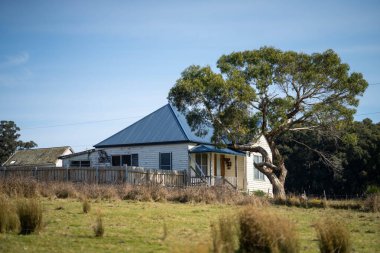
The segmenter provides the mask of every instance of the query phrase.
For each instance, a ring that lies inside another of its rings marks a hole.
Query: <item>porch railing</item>
[[[224,185],[232,187],[236,189],[237,187],[237,179],[236,177],[232,177],[212,176],[205,176],[203,177],[191,177],[190,184],[193,186],[207,185],[212,186],[217,186]]]

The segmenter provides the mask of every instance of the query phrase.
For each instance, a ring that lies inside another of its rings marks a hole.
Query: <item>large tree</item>
[[[12,153],[13,153],[18,149],[27,149],[32,148],[37,146],[36,142],[31,141],[25,142],[19,140],[20,134],[19,135],[20,128],[12,121],[1,121],[0,124],[0,165],[6,161]]]
[[[362,74],[354,72],[350,73],[348,65],[341,62],[339,57],[332,49],[321,53],[306,54],[292,51],[283,51],[269,47],[263,47],[258,50],[238,52],[222,56],[217,63],[220,73],[216,73],[209,67],[191,66],[183,71],[181,77],[170,91],[168,98],[170,102],[186,115],[188,123],[198,135],[205,135],[209,126],[214,127],[213,141],[219,145],[227,145],[239,150],[262,153],[263,162],[254,164],[258,169],[268,177],[273,186],[274,193],[277,197],[286,198],[284,186],[287,174],[284,159],[279,150],[276,142],[277,138],[289,131],[325,131],[334,132],[347,122],[351,122],[358,102],[357,96],[362,95],[368,84],[363,78]],[[260,135],[264,135],[268,141],[273,155],[273,160],[262,147],[254,146],[255,140]]]

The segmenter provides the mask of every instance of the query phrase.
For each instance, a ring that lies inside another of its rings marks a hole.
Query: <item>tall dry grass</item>
[[[159,202],[168,201],[186,203],[199,203],[212,204],[214,203],[227,204],[265,206],[269,204],[268,198],[244,194],[230,188],[222,186],[204,187],[169,188],[158,185],[136,185],[122,184],[114,185],[92,184],[65,182],[38,182],[29,178],[19,178],[11,178],[1,179],[0,192],[7,196],[13,196],[30,198],[38,196],[53,198],[68,198],[91,199],[114,200],[154,201]]]
[[[239,238],[240,250],[242,252],[255,252],[286,253],[292,253],[299,252],[299,241],[294,224],[288,220],[280,217],[273,213],[257,209],[257,208],[250,207],[244,209],[239,216],[239,220],[240,234]]]
[[[236,252],[239,247],[239,225],[236,217],[230,216],[221,216],[219,220],[211,225],[212,242],[212,246],[211,251],[214,253],[227,253]]]
[[[20,199],[17,201],[16,208],[17,213],[20,223],[20,234],[24,234],[24,235],[39,231],[42,227],[42,212],[43,214],[42,208],[40,204],[37,199],[32,198],[30,199]]]
[[[14,205],[9,199],[8,197],[1,194],[0,195],[0,233],[3,233],[13,231],[18,231],[20,224],[19,225],[19,220],[16,213],[16,209]]]
[[[319,243],[320,253],[348,253],[351,249],[350,234],[345,224],[340,221],[331,218],[327,218],[319,221],[315,225],[315,229],[316,229]]]

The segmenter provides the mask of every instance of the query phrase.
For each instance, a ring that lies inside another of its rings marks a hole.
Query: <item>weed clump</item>
[[[83,213],[87,213],[90,212],[91,208],[91,206],[90,202],[86,199],[85,198],[82,204],[82,207]]]
[[[20,234],[26,235],[27,234],[38,231],[42,226],[42,208],[38,201],[35,199],[22,199],[17,202],[17,213],[20,223]]]
[[[241,252],[257,252],[290,253],[299,252],[299,243],[294,224],[288,220],[280,217],[272,213],[264,212],[251,207],[243,210],[240,214],[239,219],[240,233],[239,237],[240,249]]]
[[[98,215],[97,217],[95,226],[93,228],[95,237],[103,237],[104,233],[104,228],[103,221],[101,215]]]
[[[315,227],[317,232],[319,243],[320,253],[346,253],[350,252],[350,235],[348,230],[345,225],[335,219],[327,218],[316,223]]]

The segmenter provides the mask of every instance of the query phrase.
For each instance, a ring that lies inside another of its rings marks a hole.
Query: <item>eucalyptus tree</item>
[[[348,64],[342,63],[340,58],[332,49],[319,53],[308,54],[291,51],[283,51],[270,47],[264,47],[257,50],[237,52],[221,56],[217,63],[220,72],[215,72],[208,66],[204,67],[193,65],[185,69],[170,91],[168,97],[170,102],[186,115],[188,123],[199,136],[205,135],[210,127],[214,129],[212,141],[218,145],[225,145],[239,150],[261,153],[264,162],[255,163],[255,167],[267,176],[272,184],[275,197],[286,198],[284,186],[287,174],[287,170],[282,156],[277,146],[276,139],[289,131],[327,131],[331,134],[353,120],[353,115],[358,104],[358,96],[362,95],[368,85],[361,73],[351,72]],[[255,139],[264,134],[269,144],[273,158],[260,146],[255,146]]]
[[[18,149],[27,149],[32,148],[37,146],[36,142],[31,141],[25,142],[19,140],[20,134],[19,135],[20,128],[12,121],[7,121],[3,120],[1,121],[0,122],[0,165],[6,161],[10,156],[12,154]]]

